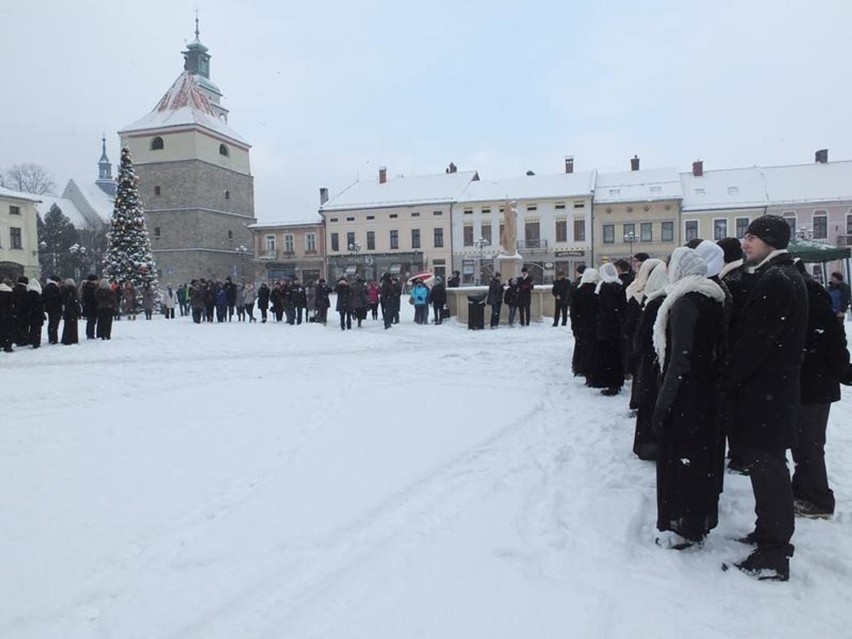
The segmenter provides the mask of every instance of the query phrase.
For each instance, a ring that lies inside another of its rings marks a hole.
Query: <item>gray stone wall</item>
[[[138,186],[143,205],[146,210],[197,208],[230,212],[254,218],[253,177],[198,160],[137,164]],[[160,186],[160,196],[155,194],[156,186]]]

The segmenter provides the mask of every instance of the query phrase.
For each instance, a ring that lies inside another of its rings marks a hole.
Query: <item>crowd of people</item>
[[[567,288],[574,343],[572,371],[605,395],[617,395],[630,379],[630,405],[636,416],[633,451],[640,459],[656,461],[658,544],[678,550],[699,546],[717,523],[727,449],[730,469],[750,476],[755,500],[755,529],[737,540],[755,549],[735,567],[759,579],[788,580],[795,516],[825,518],[834,512],[834,496],[827,479],[824,451],[830,404],[840,399],[840,384],[852,384],[844,325],[850,297],[839,272],[833,274],[829,291],[805,272],[804,266],[789,254],[790,226],[781,216],[765,215],[751,222],[743,240],[728,238],[720,241],[694,240],[675,250],[667,260],[650,259],[647,254],[636,254],[631,265],[626,260],[578,270],[578,279]],[[785,450],[792,449],[794,472],[791,481]]]

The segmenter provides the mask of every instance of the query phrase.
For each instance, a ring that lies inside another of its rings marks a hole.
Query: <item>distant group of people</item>
[[[726,440],[731,469],[750,476],[755,499],[756,528],[738,540],[755,548],[736,568],[759,579],[788,580],[795,517],[830,517],[834,510],[834,496],[828,484],[823,451],[830,404],[840,399],[839,384],[852,384],[852,378],[843,322],[850,301],[840,273],[834,273],[828,290],[808,275],[787,251],[791,229],[783,217],[766,215],[752,221],[743,240],[727,238],[718,242],[695,240],[675,250],[667,260],[650,259],[647,254],[636,254],[632,265],[624,260],[596,268],[581,268],[567,292],[574,339],[573,372],[605,395],[618,395],[628,377],[631,381],[630,406],[636,413],[633,453],[642,459],[656,461],[658,544],[679,550],[699,545],[718,522],[718,502],[723,486]],[[791,482],[785,450],[792,449],[795,468]]]
[[[135,320],[140,305],[147,319],[151,319],[155,303],[155,292],[150,285],[144,284],[139,297],[134,283],[128,280],[121,285],[116,280],[104,278],[91,274],[79,285],[71,278],[63,280],[54,275],[48,276],[43,286],[37,279],[20,276],[15,283],[8,281],[0,282],[0,348],[5,352],[13,352],[13,346],[39,348],[41,344],[43,325],[47,323],[47,339],[49,344],[79,344],[78,321],[85,320],[84,332],[87,339],[111,340],[113,321],[120,319],[123,313],[129,320]],[[171,294],[170,285],[165,292]],[[59,331],[60,322],[62,326],[61,337]]]

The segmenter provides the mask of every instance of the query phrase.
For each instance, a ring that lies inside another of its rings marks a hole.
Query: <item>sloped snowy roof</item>
[[[611,173],[597,173],[595,184],[594,200],[595,204],[604,203],[613,203],[633,201],[643,201],[681,199],[683,195],[680,179],[677,169],[673,168],[654,169]]]
[[[705,171],[702,176],[694,176],[692,172],[680,174],[683,193],[683,203],[682,207],[684,211],[728,209],[762,207],[769,203],[762,170],[756,167],[748,168]]]
[[[40,202],[45,196],[37,196],[30,193],[15,191],[0,186],[0,196],[4,197],[33,202]]]
[[[593,194],[595,171],[568,174],[564,173],[547,175],[525,175],[507,179],[471,181],[457,200],[461,203],[495,201],[508,199],[521,200],[578,197],[587,197]]]
[[[193,126],[204,128],[219,136],[249,148],[250,145],[221,119],[217,116],[193,75],[185,70],[177,79],[156,106],[148,115],[118,131],[120,135],[137,132]]]
[[[356,182],[348,187],[321,207],[320,211],[329,211],[437,203],[453,202],[458,200],[465,188],[477,176],[474,171],[421,176],[389,178],[386,183],[380,183],[378,179]]]
[[[55,203],[61,211],[70,221],[75,228],[80,229],[87,229],[91,227],[87,220],[79,210],[75,204],[70,199],[62,197],[44,196],[41,203],[36,205],[36,207],[42,220]]]
[[[791,204],[809,202],[824,202],[852,200],[852,161],[840,161],[842,162],[805,164],[787,166],[765,167],[763,173],[770,204]]]

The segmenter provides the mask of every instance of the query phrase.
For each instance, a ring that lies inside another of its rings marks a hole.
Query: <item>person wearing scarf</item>
[[[570,308],[571,328],[575,341],[572,359],[572,371],[575,376],[585,376],[587,386],[594,386],[593,376],[595,371],[596,351],[596,334],[598,303],[598,298],[595,292],[596,286],[600,279],[598,271],[592,268],[586,268],[581,276],[578,288],[571,299]]]
[[[625,338],[624,343],[624,358],[626,370],[633,378],[631,389],[630,409],[636,410],[637,406],[634,397],[636,367],[637,363],[634,346],[634,338],[642,313],[646,285],[651,273],[662,261],[658,259],[647,258],[639,264],[638,271],[634,280],[626,287],[625,291],[627,304],[626,309],[624,327]]]
[[[660,261],[653,270],[644,285],[644,305],[635,334],[633,346],[636,360],[636,371],[634,376],[631,400],[631,404],[637,411],[634,437],[633,452],[642,460],[652,461],[657,459],[657,437],[652,428],[652,417],[658,393],[660,371],[653,343],[653,328],[659,308],[665,299],[666,287],[669,283],[666,264]]]
[[[618,394],[624,383],[624,366],[622,348],[626,300],[617,269],[611,262],[602,266],[599,272],[601,279],[595,290],[598,296],[597,333],[597,370],[594,382],[602,388],[601,395],[612,396]]]
[[[657,539],[661,545],[676,549],[683,549],[701,542],[718,521],[719,475],[722,471],[718,454],[720,437],[716,406],[720,362],[717,358],[723,324],[725,295],[719,285],[706,277],[708,265],[691,249],[682,246],[673,252],[669,266],[669,281],[664,302],[660,306],[653,328],[653,345],[663,373],[652,419],[652,426],[658,437],[657,490],[657,529],[665,534]]]

